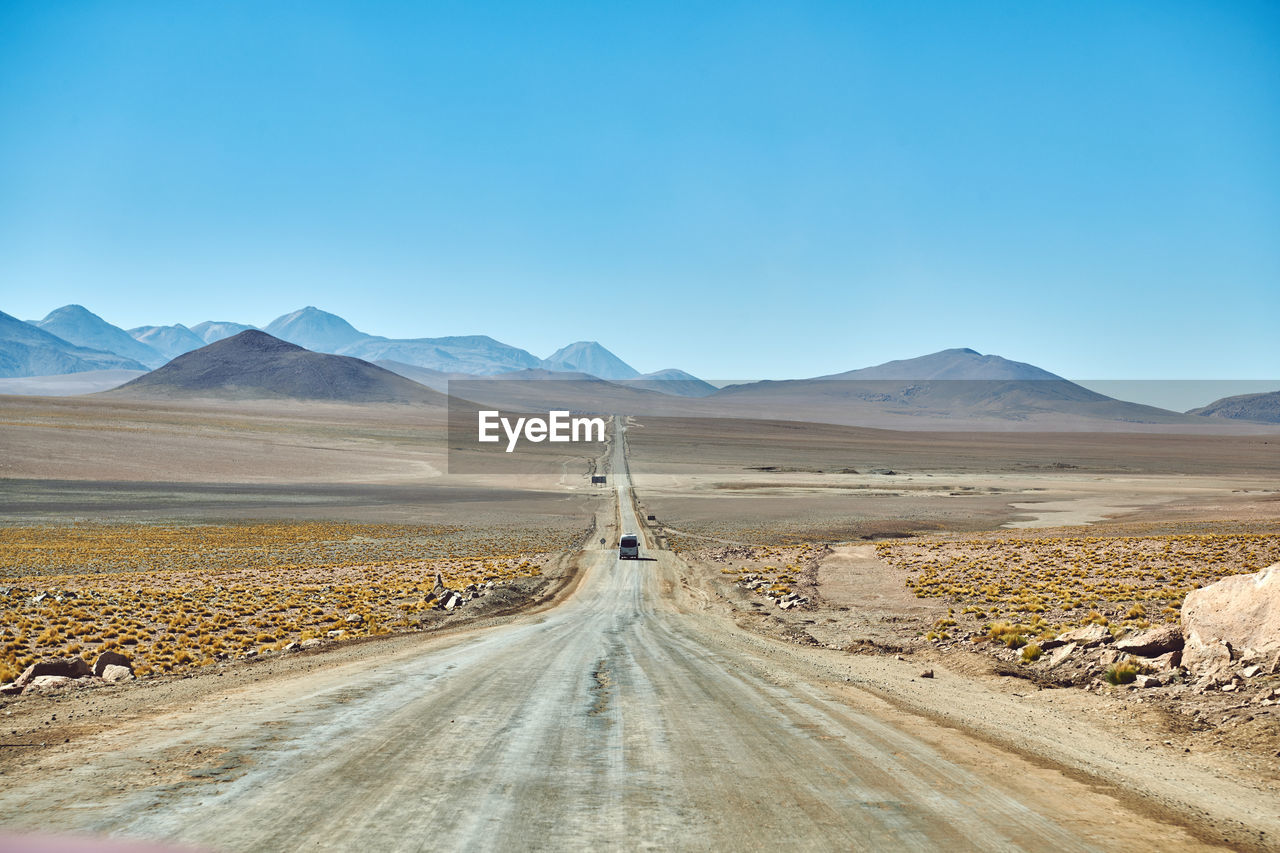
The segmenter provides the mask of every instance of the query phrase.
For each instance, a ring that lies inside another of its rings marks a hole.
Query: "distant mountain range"
[[[669,394],[702,394],[714,389],[683,371],[670,370],[643,375],[597,342],[580,341],[561,348],[546,359],[483,335],[395,339],[363,333],[340,316],[309,306],[277,318],[264,328],[268,334],[315,352],[353,356],[370,362],[387,361],[458,376],[495,375],[519,370],[540,369],[566,373],[583,372],[606,379],[671,382]],[[44,330],[71,345],[114,354],[132,362],[135,367],[157,368],[175,357],[256,327],[229,321],[204,321],[189,328],[181,324],[139,327],[125,331],[79,305],[67,305],[52,312],[42,320],[27,324]],[[29,369],[19,357],[9,368],[0,361],[0,377],[37,376],[38,360]],[[66,359],[58,363],[49,362],[48,374],[103,369]],[[9,346],[0,339],[0,360]]]
[[[1280,422],[1280,392],[1227,398],[1185,414],[1123,401],[1092,391],[1036,366],[960,348],[814,378],[737,384],[720,389],[677,368],[643,375],[597,342],[579,341],[542,358],[484,335],[393,339],[363,333],[341,317],[310,306],[277,318],[263,331],[231,321],[208,321],[193,325],[143,326],[125,331],[78,305],[67,305],[30,324],[0,312],[0,393],[85,393],[120,385],[121,394],[136,396],[254,396],[387,402],[438,401],[451,382],[486,378],[540,380],[536,383],[468,384],[469,399],[489,405],[522,406],[553,402],[556,407],[642,414],[772,418],[909,429],[1012,429],[1175,428],[1226,419],[1263,424]]]

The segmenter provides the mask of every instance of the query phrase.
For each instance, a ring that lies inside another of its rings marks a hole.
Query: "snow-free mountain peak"
[[[147,369],[141,362],[112,353],[76,345],[50,332],[0,311],[0,377],[24,377],[62,375],[94,371]]]
[[[157,367],[169,360],[162,353],[144,343],[136,340],[125,330],[108,322],[82,306],[75,304],[70,304],[54,310],[36,324],[40,328],[75,345],[111,353],[139,362],[151,368]]]
[[[641,374],[596,341],[579,341],[561,348],[543,361],[543,367],[550,370],[583,372],[603,379],[633,379]]]
[[[970,348],[953,348],[914,358],[891,361],[882,364],[821,377],[825,379],[922,381],[927,380],[977,380],[1000,381],[1052,380],[1063,381],[1061,377],[1033,365],[1009,360],[997,355],[984,355]]]
[[[191,331],[198,336],[206,343],[210,343],[227,338],[248,330],[255,329],[255,326],[228,321],[204,321],[191,327]]]
[[[167,360],[205,345],[205,341],[184,325],[175,324],[166,326],[143,326],[127,330],[129,334],[136,340],[149,346],[161,353]]]
[[[372,337],[357,330],[343,318],[312,306],[308,306],[277,318],[264,329],[270,335],[317,352],[333,353],[345,347]]]

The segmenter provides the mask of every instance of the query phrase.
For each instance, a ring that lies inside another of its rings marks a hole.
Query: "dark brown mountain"
[[[257,330],[249,330],[179,356],[167,364],[106,394],[152,398],[183,397],[279,398],[368,403],[372,402],[416,403],[440,406],[447,404],[444,395],[380,367],[352,357],[315,353]]]
[[[1206,406],[1190,410],[1188,414],[1201,416],[1268,423],[1280,423],[1280,391],[1272,392],[1240,395],[1223,398],[1215,401]]]
[[[739,412],[754,410],[760,418],[796,419],[893,429],[1064,430],[1160,430],[1195,425],[1198,419],[1181,413],[1118,400],[1087,389],[1040,368],[965,348],[955,349],[813,379],[759,382],[725,387],[707,399],[723,409]]]

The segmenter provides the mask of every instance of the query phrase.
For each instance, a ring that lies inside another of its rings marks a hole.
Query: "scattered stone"
[[[934,671],[931,669],[925,669],[919,673],[918,677],[930,679],[934,678]]]
[[[1226,684],[1225,684],[1220,688],[1222,692],[1233,692],[1238,688],[1235,682],[1231,682]]]
[[[1121,656],[1114,650],[1107,649],[1100,652],[1097,657],[1097,663],[1102,666],[1109,666],[1119,660]]]
[[[332,639],[338,638],[344,635],[345,631],[341,629],[335,629],[329,630],[326,634],[326,636]]]
[[[1228,656],[1225,664],[1229,665],[1233,650],[1238,652],[1235,657],[1265,657],[1280,651],[1280,562],[1256,573],[1230,576],[1187,594],[1182,607],[1182,631],[1187,641],[1182,664],[1197,674],[1206,674],[1223,665],[1223,652]]]
[[[127,668],[132,675],[132,664],[130,659],[126,656],[120,653],[108,650],[100,653],[95,660],[92,669],[92,674],[98,677],[103,677],[103,673],[106,667],[111,666],[118,666]]]
[[[23,690],[23,685],[12,682],[0,685],[0,695],[7,696],[19,695]]]
[[[1139,688],[1151,688],[1163,686],[1163,682],[1159,677],[1152,675],[1138,674],[1135,679],[1135,685]]]
[[[24,692],[56,689],[64,687],[73,683],[74,679],[68,676],[52,675],[39,675],[31,678],[24,688]]]
[[[108,664],[103,669],[100,675],[103,681],[114,683],[133,680],[135,677],[132,669],[125,665]]]
[[[1183,649],[1184,642],[1181,628],[1176,625],[1167,625],[1154,628],[1130,637],[1126,637],[1116,642],[1116,649],[1125,653],[1145,657],[1152,657]]]
[[[364,618],[361,614],[352,613],[347,616],[345,620],[346,624],[360,624],[364,622]]]
[[[323,641],[318,638],[309,638],[311,639],[304,640],[299,643],[300,648],[305,649],[311,649],[316,648],[322,645]]]
[[[289,643],[284,646],[284,651],[289,652],[297,651],[301,647],[299,643],[295,641]]]
[[[1253,678],[1261,671],[1262,667],[1256,664],[1245,668],[1239,673],[1245,678]]]

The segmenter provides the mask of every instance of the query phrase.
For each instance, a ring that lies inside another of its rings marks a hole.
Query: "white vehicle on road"
[[[619,553],[619,559],[639,559],[639,548],[638,537],[634,534],[625,534],[620,538]]]

